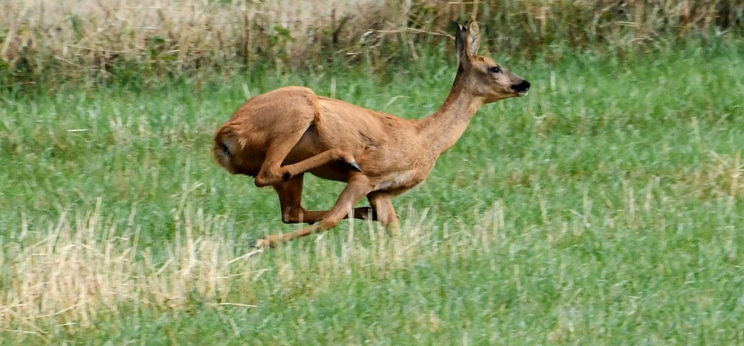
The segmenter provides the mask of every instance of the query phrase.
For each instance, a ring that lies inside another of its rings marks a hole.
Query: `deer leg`
[[[299,141],[306,131],[308,126],[304,126],[290,132],[285,135],[280,139],[275,139],[269,146],[266,152],[264,160],[254,182],[256,186],[260,187],[277,184],[287,180],[282,178],[285,172],[282,168],[281,165],[289,153]]]
[[[370,202],[375,212],[377,218],[386,228],[387,232],[391,235],[398,235],[400,228],[398,218],[392,204],[392,195],[385,193],[375,193],[370,195]]]
[[[273,247],[281,243],[300,237],[306,236],[316,232],[323,231],[335,227],[347,214],[349,209],[371,190],[368,180],[364,175],[356,174],[351,178],[332,209],[325,214],[317,223],[300,229],[296,231],[283,234],[271,235],[257,241],[255,247]]]
[[[289,180],[293,177],[315,168],[322,166],[331,162],[336,161],[346,164],[349,169],[361,172],[361,169],[351,154],[339,149],[331,149],[296,163],[284,166],[281,166],[281,164],[303,135],[305,130],[288,135],[285,140],[274,142],[267,151],[265,159],[258,174],[255,179],[255,185],[259,187],[270,185],[275,185]]]
[[[304,209],[301,204],[301,199],[303,184],[303,175],[295,175],[289,181],[273,185],[278,195],[280,203],[282,221],[285,223],[300,223],[302,222],[313,223],[321,218],[326,213],[323,211],[309,211]]]
[[[281,218],[284,223],[307,223],[311,224],[316,222],[329,212],[327,211],[310,211],[302,207],[301,199],[303,184],[303,175],[301,174],[292,177],[289,181],[273,185],[279,197],[281,212]],[[370,219],[375,220],[375,214],[372,208],[368,207],[359,207],[354,209],[353,215],[355,218],[365,220]]]
[[[339,149],[331,149],[296,163],[284,166],[283,169],[284,174],[283,178],[287,180],[294,176],[298,175],[318,167],[325,165],[334,161],[342,163],[348,166],[349,169],[354,171],[361,172],[361,168],[360,167],[351,154]]]

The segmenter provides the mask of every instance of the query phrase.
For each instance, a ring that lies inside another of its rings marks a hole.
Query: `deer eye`
[[[496,74],[501,72],[501,68],[498,66],[493,66],[488,69],[489,72]]]

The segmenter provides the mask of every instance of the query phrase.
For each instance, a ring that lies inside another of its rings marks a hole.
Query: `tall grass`
[[[57,329],[72,330],[93,326],[102,311],[117,316],[120,307],[130,305],[154,308],[173,308],[183,306],[192,294],[218,301],[225,295],[230,277],[228,273],[230,249],[224,236],[214,237],[212,229],[224,225],[224,220],[206,218],[201,210],[185,213],[178,227],[177,237],[172,244],[161,244],[168,255],[168,260],[163,263],[155,263],[149,249],[139,245],[140,226],[130,223],[128,229],[120,230],[101,215],[101,209],[97,208],[84,215],[78,215],[71,219],[65,214],[47,230],[34,229],[27,224],[22,225],[20,237],[26,245],[21,247],[5,247],[4,293],[0,301],[3,310],[2,329],[35,335],[43,339]],[[133,209],[132,219],[137,215]]]
[[[343,1],[242,1],[166,0],[148,1],[94,0],[71,1],[25,0],[3,2],[0,6],[0,79],[4,84],[25,85],[48,81],[56,83],[62,81],[146,80],[219,73],[229,74],[266,65],[282,68],[313,68],[364,61],[379,69],[388,68],[391,64],[418,59],[433,47],[448,41],[453,21],[463,22],[474,17],[483,23],[486,45],[499,52],[530,57],[550,49],[552,54],[558,54],[556,47],[617,52],[633,51],[639,48],[668,46],[679,38],[716,36],[728,32],[741,34],[744,5],[734,0],[677,1],[668,0],[646,1],[515,1],[509,0],[487,1],[377,1],[365,0]]]
[[[164,260],[153,257],[152,249],[139,243],[142,228],[132,222],[137,216],[133,209],[127,229],[119,229],[102,215],[100,207],[85,215],[78,215],[72,220],[65,214],[47,230],[34,229],[25,224],[21,228],[24,247],[5,247],[3,293],[0,301],[3,317],[0,321],[0,330],[45,340],[55,335],[67,333],[77,334],[104,321],[116,321],[133,308],[164,313],[181,312],[199,305],[209,308],[234,307],[246,309],[256,308],[266,289],[290,292],[311,284],[313,291],[328,292],[335,281],[360,273],[377,276],[404,268],[414,261],[437,255],[426,248],[431,241],[430,224],[414,218],[405,223],[406,234],[390,240],[381,229],[370,223],[359,229],[350,229],[341,244],[316,238],[314,249],[297,253],[287,252],[260,261],[256,258],[264,251],[251,249],[231,238],[224,217],[207,217],[201,209],[186,208],[174,217],[179,220],[173,239],[156,246],[167,254]],[[485,233],[491,226],[484,224],[476,239],[462,239],[464,246],[485,246],[496,233]],[[268,287],[265,281],[271,275],[272,286]]]

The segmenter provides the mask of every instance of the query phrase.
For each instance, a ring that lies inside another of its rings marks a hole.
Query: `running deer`
[[[294,86],[284,87],[250,98],[216,133],[213,153],[218,163],[231,173],[253,176],[257,187],[272,186],[278,194],[283,223],[309,223],[307,227],[285,234],[270,235],[256,241],[256,247],[271,247],[290,240],[334,227],[351,212],[353,218],[377,220],[394,234],[400,226],[391,199],[425,180],[440,155],[453,146],[465,131],[472,117],[482,105],[511,97],[526,95],[531,85],[528,81],[512,73],[489,58],[477,55],[479,44],[479,29],[474,21],[466,28],[459,26],[455,39],[459,60],[459,67],[451,90],[443,105],[432,115],[419,119],[406,119],[360,107],[340,100],[316,95],[311,89]],[[327,211],[306,210],[300,202],[305,171],[323,178],[347,183],[333,207]],[[371,206],[353,208],[365,195]]]

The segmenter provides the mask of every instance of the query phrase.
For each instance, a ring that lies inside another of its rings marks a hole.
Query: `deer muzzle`
[[[519,96],[526,96],[530,87],[530,83],[526,80],[522,80],[520,83],[511,85],[511,89]]]

